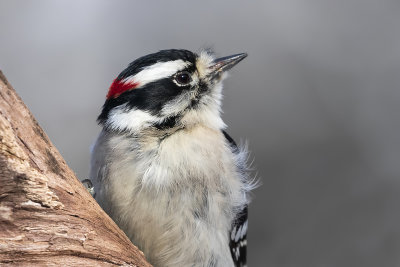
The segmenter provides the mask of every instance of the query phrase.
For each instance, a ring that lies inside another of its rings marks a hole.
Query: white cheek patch
[[[136,133],[143,129],[148,127],[155,123],[162,122],[162,119],[152,115],[149,112],[135,109],[135,108],[128,109],[126,105],[122,105],[122,106],[115,108],[110,112],[107,122],[109,128],[119,131],[123,130],[127,130],[133,133]]]
[[[169,77],[177,72],[183,70],[191,63],[186,61],[180,60],[173,60],[175,61],[163,62],[159,62],[145,68],[133,76],[128,77],[122,81],[126,84],[138,84],[138,88],[144,85],[157,80]]]
[[[184,92],[178,96],[174,99],[166,103],[163,107],[161,111],[161,115],[164,116],[172,116],[177,115],[184,110],[190,105],[191,101],[191,100],[194,96],[194,92]]]

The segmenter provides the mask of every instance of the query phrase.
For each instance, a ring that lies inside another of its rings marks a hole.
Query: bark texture
[[[44,266],[151,266],[145,259],[143,253],[136,248],[125,235],[100,207],[78,180],[32,115],[0,71],[0,266],[12,265],[23,266],[39,265]]]

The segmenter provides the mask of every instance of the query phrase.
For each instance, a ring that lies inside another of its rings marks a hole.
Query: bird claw
[[[85,179],[80,182],[84,185],[87,190],[92,196],[94,198],[96,195],[93,184],[92,183],[90,179]]]

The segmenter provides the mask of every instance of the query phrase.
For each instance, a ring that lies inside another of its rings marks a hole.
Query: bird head
[[[164,50],[141,57],[130,63],[128,67],[120,73],[110,86],[102,111],[98,118],[98,122],[110,130],[138,133],[143,130],[150,128],[159,129],[175,127],[189,127],[195,124],[202,123],[212,128],[223,128],[224,124],[220,116],[222,82],[227,71],[248,55],[244,53],[216,59],[210,51],[204,51],[198,54],[185,50],[171,50]]]

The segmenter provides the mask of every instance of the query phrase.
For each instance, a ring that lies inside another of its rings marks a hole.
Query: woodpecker
[[[226,126],[221,118],[222,81],[226,76],[226,72],[248,55],[244,53],[216,59],[211,51],[196,53],[181,49],[161,50],[161,51],[138,58],[119,74],[110,87],[98,121],[103,128],[92,150],[90,177],[96,193],[96,200],[126,234],[144,253],[149,262],[156,266],[246,266],[246,251],[247,213],[250,191],[256,186],[249,176],[247,162],[247,149],[243,146],[238,146],[225,130]]]

